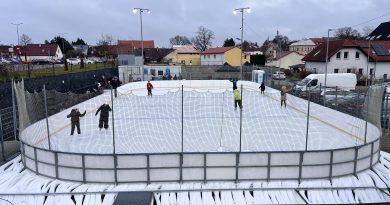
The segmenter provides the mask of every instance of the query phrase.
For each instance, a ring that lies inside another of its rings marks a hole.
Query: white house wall
[[[352,48],[347,48],[339,50],[341,54],[339,59],[337,59],[337,53],[330,57],[328,64],[327,73],[334,73],[337,68],[339,73],[347,73],[348,69],[352,69],[351,72],[358,73],[360,68],[365,77],[367,73],[367,56],[358,49]],[[376,79],[382,79],[384,74],[390,74],[390,62],[377,62],[379,63],[370,62],[369,67],[368,74],[371,68],[375,74]],[[306,62],[306,69],[307,69],[313,72],[320,73],[325,73],[326,66],[325,62]],[[344,59],[344,52],[349,52],[347,59]],[[357,59],[355,58],[356,52],[359,52],[359,58]]]
[[[289,69],[289,65],[290,66],[298,64],[303,64],[302,58],[305,57],[296,53],[292,53],[278,60],[269,62],[270,63],[266,63],[267,66],[271,66],[278,67],[286,69]]]
[[[224,54],[203,54],[205,55],[201,55],[201,65],[223,65],[225,61],[224,58]]]

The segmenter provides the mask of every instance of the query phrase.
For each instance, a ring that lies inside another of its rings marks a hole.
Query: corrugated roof
[[[233,46],[229,46],[231,47],[222,47],[210,48],[201,53],[202,54],[218,54],[227,52],[227,51],[237,47]]]

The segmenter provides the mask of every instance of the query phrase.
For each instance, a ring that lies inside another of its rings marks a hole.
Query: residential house
[[[232,46],[230,47],[222,47],[210,48],[201,53],[201,65],[223,65],[226,63],[232,66],[241,66],[240,62],[241,51],[238,47]],[[250,55],[247,55],[243,54],[242,57],[242,63],[245,64],[246,62],[250,63]]]
[[[306,62],[306,68],[312,72],[317,73],[354,73],[365,76],[370,75],[378,79],[387,79],[390,72],[390,52],[389,54],[390,46],[390,41],[372,40],[371,41],[365,40],[356,40],[343,39],[339,40],[333,40],[329,41],[328,52],[328,63],[326,67],[327,46],[326,42],[320,45],[302,59]]]
[[[25,48],[21,48],[21,55],[26,57],[20,59],[28,62],[32,61],[36,59],[43,59],[47,60],[52,59],[59,59],[63,58],[63,55],[61,50],[58,44],[27,44]]]
[[[390,20],[389,22],[385,22],[381,23],[378,27],[367,36],[367,39],[372,40],[390,40]]]
[[[166,56],[174,51],[174,49],[170,48],[144,48],[144,64],[168,64],[168,61],[166,60]],[[136,57],[141,57],[141,48],[140,50],[139,48],[134,50],[134,53]]]
[[[317,45],[318,44],[314,43],[311,39],[303,39],[303,40],[293,43],[289,46],[289,51],[294,51],[301,55],[306,55],[314,49]]]
[[[142,48],[142,41],[138,40],[118,40],[117,46],[118,60],[119,65],[140,65],[142,64],[142,60],[141,55],[138,56],[134,55],[134,50]],[[144,40],[143,43],[143,47],[144,49],[155,48],[154,41],[152,40]]]
[[[275,54],[273,58],[269,59],[269,60],[266,64],[266,66],[278,67],[280,68],[289,69],[290,67],[291,66],[299,64],[303,64],[302,58],[305,57],[294,51],[281,51],[283,52],[277,53]]]
[[[200,57],[200,53],[199,51],[195,49],[193,45],[174,45],[173,48],[174,50],[166,56],[166,60],[171,64],[176,65],[180,64],[183,65],[200,65],[201,63]]]

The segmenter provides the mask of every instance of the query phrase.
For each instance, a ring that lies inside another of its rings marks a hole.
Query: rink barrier
[[[291,180],[330,179],[350,175],[354,175],[371,168],[379,161],[379,138],[369,143],[354,147],[326,150],[294,151],[250,152],[200,152],[164,153],[105,154],[73,153],[49,150],[32,146],[22,141],[22,159],[25,168],[40,175],[55,179],[85,183],[144,183],[148,184],[162,182],[192,182],[227,181],[235,182],[261,180]]]

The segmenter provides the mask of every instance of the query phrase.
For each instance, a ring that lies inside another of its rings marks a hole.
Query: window
[[[349,52],[344,52],[344,56],[343,54],[344,59],[348,59],[348,56]]]
[[[347,69],[347,73],[351,73],[352,69],[348,68],[350,69]]]
[[[204,56],[203,56],[205,60],[206,58],[205,54]]]
[[[363,69],[361,68],[358,70],[358,74],[362,75],[363,73]]]
[[[370,71],[370,75],[373,75],[373,68],[371,68]]]
[[[210,55],[207,55],[207,58],[210,59]]]
[[[360,55],[360,53],[358,52],[355,53],[355,58],[358,59],[359,59]]]
[[[163,75],[163,71],[159,70],[158,73],[158,75],[162,76]]]
[[[336,55],[336,59],[340,59],[341,57],[341,53],[339,51]]]
[[[334,73],[339,73],[339,69],[337,67],[335,70],[334,68]]]
[[[214,59],[216,59],[216,55],[214,53]]]

